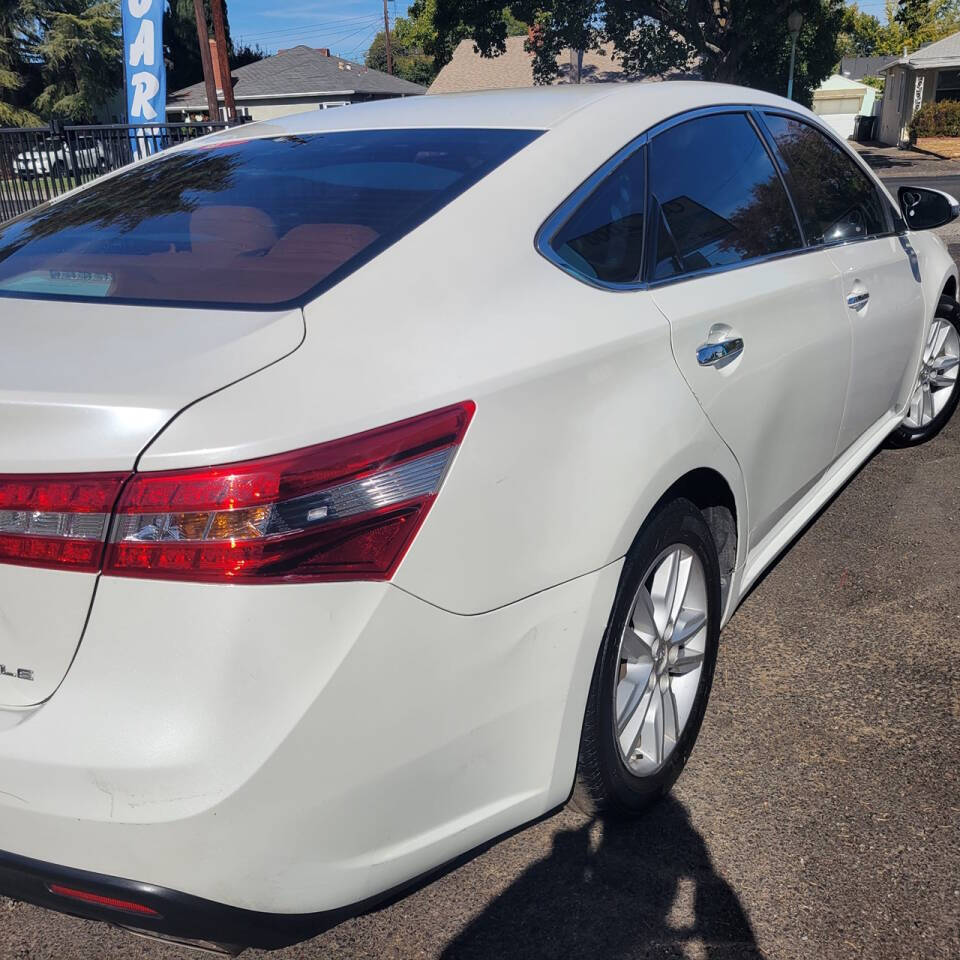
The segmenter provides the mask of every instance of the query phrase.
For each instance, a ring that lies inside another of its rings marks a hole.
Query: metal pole
[[[219,110],[210,52],[205,9],[203,0],[194,0],[195,15],[200,52],[208,106],[208,118],[211,122],[219,120]]]
[[[228,121],[232,122],[237,119],[237,115],[231,80],[226,37],[224,9],[222,0],[211,0],[211,7],[214,31],[214,35],[216,40],[224,100]]]
[[[791,48],[789,74],[787,93],[787,99],[793,99],[793,86],[794,76],[795,54],[798,33],[795,32],[791,34],[792,41]]]
[[[384,19],[385,31],[385,43],[387,67],[387,73],[393,75],[393,65],[389,24],[388,5],[388,0],[383,0]]]

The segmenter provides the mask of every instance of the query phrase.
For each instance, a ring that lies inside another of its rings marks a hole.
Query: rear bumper
[[[237,908],[153,885],[43,862],[0,850],[0,895],[87,919],[102,921],[167,939],[215,944],[223,948],[248,946],[274,950],[315,935],[340,922],[364,907],[311,914],[272,914]],[[94,895],[140,905],[153,913],[100,905],[60,895],[53,891],[59,885]]]
[[[465,617],[444,612],[387,583],[346,583],[244,587],[102,578],[77,656],[56,693],[36,708],[0,711],[0,849],[41,864],[65,864],[99,878],[138,878],[135,887],[174,905],[159,911],[167,922],[186,917],[195,936],[205,925],[193,919],[221,906],[236,920],[283,914],[297,933],[304,914],[323,927],[565,801],[572,784],[587,688],[619,574],[619,563],[487,614]],[[35,867],[12,895],[75,913],[81,907],[50,898]]]

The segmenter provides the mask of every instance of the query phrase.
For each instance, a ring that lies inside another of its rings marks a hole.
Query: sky
[[[383,0],[288,0],[287,4],[274,0],[228,0],[227,7],[231,36],[236,47],[244,43],[257,44],[269,52],[302,44],[314,47],[329,47],[334,54],[361,62],[376,32],[383,29]],[[409,0],[388,0],[390,19],[405,15]]]
[[[270,53],[302,43],[314,47],[330,47],[332,52],[347,59],[362,61],[368,47],[374,36],[383,26],[383,1],[378,0],[290,0],[285,4],[274,0],[227,0],[231,34],[235,44],[258,44]],[[885,0],[857,0],[861,10],[885,20]],[[388,0],[390,19],[405,15],[410,0]]]

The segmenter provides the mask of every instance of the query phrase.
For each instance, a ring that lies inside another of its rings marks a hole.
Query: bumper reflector
[[[49,891],[56,895],[86,903],[141,916],[160,917],[160,913],[145,905],[131,901],[115,898],[54,883],[48,885]]]

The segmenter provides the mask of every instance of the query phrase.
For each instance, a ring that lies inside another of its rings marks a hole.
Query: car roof
[[[641,129],[679,112],[719,104],[739,103],[788,106],[797,110],[797,104],[758,90],[729,85],[689,81],[598,83],[394,98],[323,110],[317,109],[242,126],[242,138],[267,137],[353,130],[441,127],[525,129],[551,130],[577,117],[577,123],[589,128],[591,115],[596,114],[598,122],[609,123],[609,110],[597,111],[586,109],[603,101],[630,116],[630,125]],[[237,128],[213,135],[209,140],[237,140]]]

